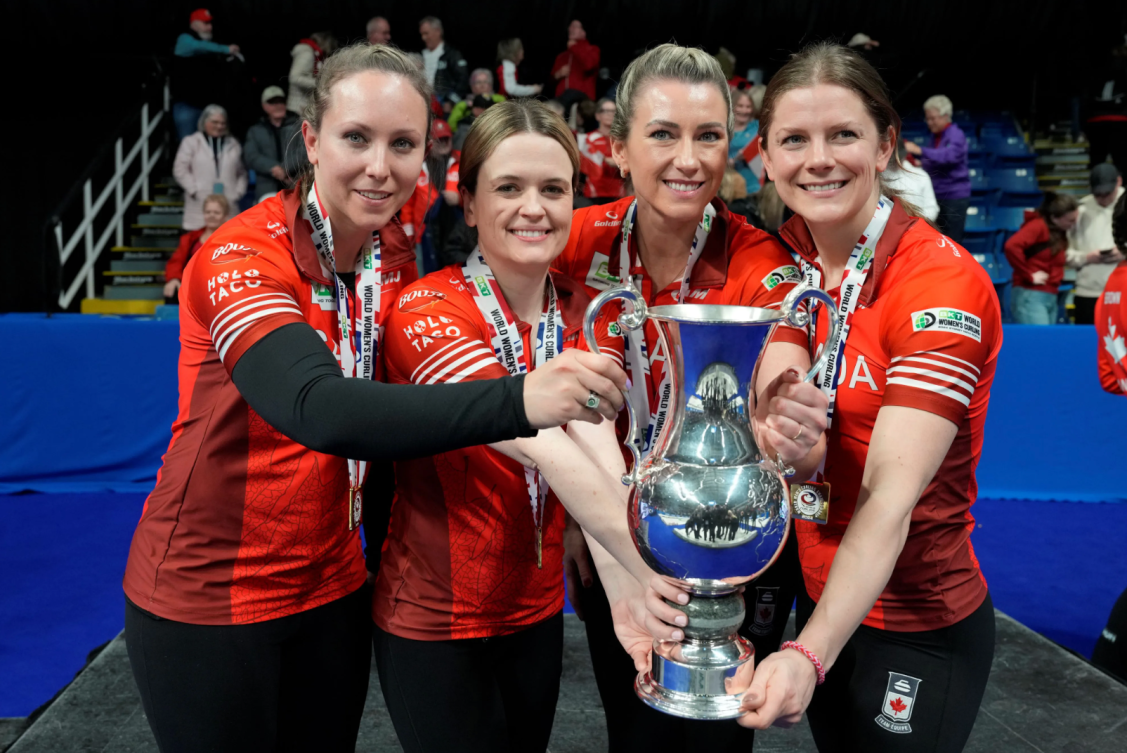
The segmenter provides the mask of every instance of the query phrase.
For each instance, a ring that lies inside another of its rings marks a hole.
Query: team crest
[[[778,598],[778,587],[756,587],[757,594],[754,609],[753,621],[749,629],[751,633],[761,636],[769,635],[773,627]]]
[[[874,719],[878,725],[891,732],[899,734],[911,733],[912,729],[908,722],[912,715],[914,704],[918,691],[920,679],[897,673],[889,672],[889,678],[884,701],[880,714]]]

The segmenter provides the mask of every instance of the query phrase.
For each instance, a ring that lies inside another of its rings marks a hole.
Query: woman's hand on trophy
[[[662,641],[680,641],[684,639],[684,632],[680,629],[688,625],[688,617],[668,601],[687,606],[691,597],[686,591],[675,583],[660,575],[654,574],[651,578],[645,593],[645,613],[644,623],[647,630],[655,639]]]
[[[758,403],[756,419],[761,428],[765,430],[768,443],[788,465],[798,464],[809,456],[818,446],[827,425],[828,398],[817,386],[803,381],[803,372],[793,366],[785,370],[768,385]]]
[[[631,657],[638,672],[649,671],[651,662],[651,654],[654,639],[644,626],[645,609],[644,600],[639,589],[639,593],[626,598],[619,599],[611,603],[611,613],[616,636],[626,651]]]
[[[746,711],[737,721],[742,726],[755,729],[765,729],[771,726],[787,728],[792,727],[800,721],[812,697],[817,681],[817,673],[812,663],[804,655],[793,650],[784,650],[769,655],[756,667],[750,688],[744,693],[740,710]]]
[[[563,425],[574,419],[597,424],[604,418],[614,420],[624,404],[623,392],[627,383],[625,372],[610,358],[570,348],[525,376],[523,392],[525,411],[529,424],[539,430]]]

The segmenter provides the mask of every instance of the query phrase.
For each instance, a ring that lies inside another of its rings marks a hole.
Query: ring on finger
[[[586,407],[593,410],[598,408],[601,401],[600,397],[595,391],[590,391],[586,403]]]
[[[803,433],[804,429],[804,426],[800,425],[799,431],[798,432],[792,439],[792,441],[796,441],[800,438]]]

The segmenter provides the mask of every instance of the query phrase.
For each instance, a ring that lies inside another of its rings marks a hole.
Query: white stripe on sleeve
[[[895,384],[903,386],[917,388],[933,392],[955,400],[961,403],[969,408],[970,398],[959,392],[931,383],[903,377],[893,377],[886,380],[886,384],[890,385]]]

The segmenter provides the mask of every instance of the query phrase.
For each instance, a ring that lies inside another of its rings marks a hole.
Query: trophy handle
[[[589,304],[584,315],[583,331],[588,350],[593,353],[601,354],[595,335],[595,322],[602,307],[612,300],[623,299],[631,304],[631,312],[621,314],[618,319],[618,324],[626,329],[636,330],[643,326],[646,316],[646,306],[640,295],[628,279],[620,286],[611,288],[597,295]],[[629,486],[637,481],[641,463],[641,455],[638,447],[639,433],[636,413],[627,393],[624,389],[623,393],[629,421],[629,429],[625,444],[633,456],[634,461],[632,470],[621,477],[622,484]]]
[[[831,335],[826,341],[821,355],[804,378],[803,382],[810,382],[825,367],[831,352],[831,346],[836,345],[841,329],[841,323],[838,311],[831,297],[821,289],[805,285],[800,285],[791,290],[783,301],[781,308],[788,321],[796,327],[806,327],[813,317],[813,313],[808,313],[799,308],[798,304],[805,299],[813,298],[822,303],[827,307],[831,322]]]

